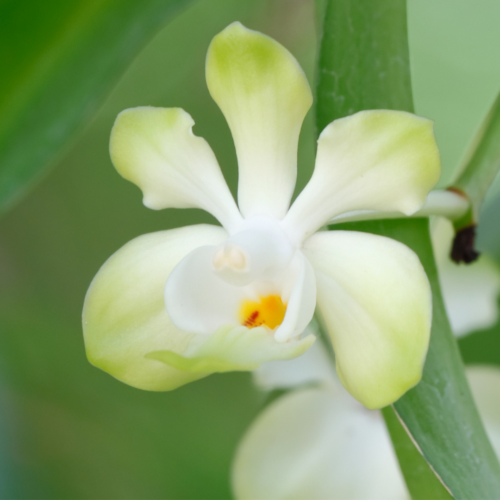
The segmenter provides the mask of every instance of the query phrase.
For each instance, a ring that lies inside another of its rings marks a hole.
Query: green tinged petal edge
[[[154,359],[182,371],[195,373],[206,372],[248,371],[256,369],[264,362],[291,359],[299,356],[309,349],[315,340],[314,335],[309,335],[303,339],[290,341],[282,343],[276,342],[269,330],[260,327],[251,329],[241,326],[225,325],[208,337],[197,336],[182,355],[169,350],[154,351],[144,355],[148,359]]]

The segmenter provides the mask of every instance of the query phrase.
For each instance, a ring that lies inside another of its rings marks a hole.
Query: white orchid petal
[[[411,217],[427,217],[435,215],[445,217],[451,220],[455,220],[463,216],[470,207],[470,203],[466,198],[453,192],[444,190],[436,190],[429,193],[423,206],[416,212],[411,215]],[[328,224],[333,224],[356,221],[375,220],[401,218],[407,217],[404,213],[395,211],[389,212],[370,210],[359,210],[348,212],[338,215],[328,222]]]
[[[321,389],[307,389],[288,394],[266,408],[253,423],[241,442],[234,461],[232,478],[233,488],[237,500],[326,500],[403,500],[409,498],[380,412],[369,411],[340,391]]]
[[[443,262],[449,259],[450,252],[453,240],[455,235],[455,231],[452,222],[443,217],[434,217],[430,219],[430,232],[434,256],[438,266]]]
[[[144,193],[144,205],[155,210],[171,207],[178,208],[201,208],[211,213],[229,230],[241,221],[241,216],[224,179],[214,154],[205,140],[193,134],[192,129],[194,122],[190,115],[180,108],[139,107],[123,111],[118,115],[111,134],[110,151],[112,160],[117,170],[123,177],[139,186]]]
[[[321,342],[317,341],[302,355],[292,360],[284,361],[276,361],[265,363],[253,372],[253,378],[256,385],[262,389],[268,391],[276,389],[287,389],[306,384],[317,383],[328,385],[334,384],[337,379],[327,354]],[[315,328],[307,328],[304,334],[315,333]]]
[[[455,336],[463,336],[476,330],[483,329],[493,326],[498,320],[498,306],[497,301],[500,291],[500,270],[497,264],[486,255],[481,255],[477,261],[466,265],[453,263],[449,257],[452,241],[455,233],[451,222],[443,218],[436,218],[433,222],[431,234],[436,261],[446,309]]]
[[[467,265],[458,265],[449,260],[442,263],[438,269],[445,305],[453,332],[460,337],[477,330],[491,327],[499,320],[497,298],[500,291],[500,271],[496,263],[485,255],[481,255],[477,261]]]
[[[220,328],[207,338],[199,337],[192,339],[190,346],[181,354],[171,351],[159,351],[148,353],[147,357],[184,371],[191,373],[224,372],[231,371],[248,371],[256,369],[263,363],[278,360],[287,360],[302,355],[315,342],[315,336],[309,335],[303,339],[282,343],[277,342],[267,328],[260,327],[249,329],[243,326],[236,327],[228,325]]]
[[[388,238],[371,234],[346,231],[332,231],[315,234],[305,242],[304,252],[315,268],[318,288],[318,305],[329,332],[335,352],[339,378],[350,393],[368,408],[379,408],[391,403],[397,399],[420,380],[429,340],[432,308],[430,285],[417,255],[403,244]]]
[[[166,312],[163,299],[163,290],[167,279],[174,266],[188,253],[200,245],[216,244],[228,236],[222,228],[205,224],[143,235],[129,242],[108,259],[94,279],[87,293],[83,314],[83,324],[85,343],[88,358],[93,364],[122,381],[135,387],[150,390],[170,390],[198,378],[204,374],[189,374],[147,359],[143,356],[151,351],[165,349],[181,353],[189,346],[192,335],[179,330],[173,325]]]
[[[296,181],[297,149],[299,134],[302,122],[312,103],[312,96],[306,77],[294,57],[282,46],[274,40],[260,33],[247,29],[239,23],[233,23],[213,39],[208,52],[206,70],[207,82],[210,93],[226,117],[234,139],[238,158],[239,172],[238,200],[241,211],[245,217],[264,215],[279,219],[283,218],[287,211]]]
[[[439,155],[432,131],[432,122],[406,112],[382,110],[360,112],[351,116],[334,121],[323,130],[318,141],[318,149],[315,168],[312,178],[292,206],[284,221],[289,231],[295,231],[298,239],[307,237],[334,217],[344,213],[360,210],[397,211],[409,215],[415,212],[424,204],[427,194],[439,179],[440,171]]]
[[[301,252],[297,252],[294,263],[292,262],[288,280],[293,281],[293,286],[288,301],[286,298],[286,292],[284,293],[287,304],[287,310],[283,321],[276,331],[275,336],[277,341],[284,342],[293,338],[301,334],[310,322],[314,314],[316,303],[316,285],[315,274],[310,262]]]
[[[430,192],[427,196],[425,204],[413,215],[419,214],[422,217],[435,215],[439,215],[454,220],[458,219],[464,215],[470,207],[470,201],[464,196],[448,190],[436,190]]]
[[[220,278],[214,271],[212,266],[213,256],[218,246],[204,246],[194,250],[181,261],[170,275],[165,287],[165,302],[168,313],[175,325],[179,328],[187,332],[205,335],[210,335],[223,325],[230,324],[235,325],[239,324],[238,312],[242,301],[247,298],[248,293],[245,288],[232,285]]]
[[[474,400],[485,426],[486,431],[497,456],[500,460],[500,368],[491,366],[471,366],[466,368],[466,374],[470,385]]]

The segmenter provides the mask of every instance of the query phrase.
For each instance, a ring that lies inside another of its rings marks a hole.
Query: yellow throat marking
[[[271,329],[273,329],[282,324],[286,311],[286,306],[278,295],[270,295],[266,297],[261,297],[259,301],[244,300],[240,308],[239,315],[241,324],[249,328],[253,328],[264,325]]]

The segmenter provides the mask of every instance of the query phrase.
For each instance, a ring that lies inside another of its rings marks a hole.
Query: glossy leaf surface
[[[380,0],[367,3],[361,0],[329,0],[325,8],[323,30],[319,60],[316,111],[316,122],[318,134],[333,120],[367,109],[389,109],[413,111],[409,65],[406,18],[406,2],[402,0]]]
[[[402,469],[406,484],[413,500],[448,500],[452,498],[448,492],[430,468],[428,464],[419,452],[399,420],[391,405],[383,409],[382,412],[397,456],[400,463],[406,464]]]
[[[462,362],[445,313],[437,276],[426,219],[351,223],[339,225],[331,228],[364,231],[391,237],[404,243],[416,252],[425,268],[433,289],[433,320],[430,346],[421,382],[393,405],[425,458],[456,498],[494,498],[500,490],[500,467],[488,440],[474,404],[465,378]],[[406,0],[379,0],[368,3],[358,0],[331,0],[326,3],[318,75],[316,124],[318,133],[331,121],[364,109],[396,109],[413,112],[407,35]],[[406,454],[399,456],[404,478],[424,482],[427,471],[417,480],[412,462]],[[406,445],[402,433],[392,435],[396,449]]]

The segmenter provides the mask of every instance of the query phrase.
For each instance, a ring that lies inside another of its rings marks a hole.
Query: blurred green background
[[[94,275],[107,258],[124,243],[142,233],[214,220],[199,210],[151,211],[142,206],[140,191],[115,173],[108,155],[109,132],[117,113],[126,108],[142,105],[185,108],[195,119],[195,134],[205,137],[215,152],[233,193],[237,187],[236,158],[228,127],[207,91],[204,78],[205,53],[212,37],[235,20],[275,38],[295,54],[313,83],[316,45],[314,1],[308,0],[197,0],[161,30],[133,62],[98,113],[39,184],[0,220],[0,498],[230,499],[229,473],[232,456],[239,439],[266,398],[252,387],[250,374],[230,374],[210,377],[169,393],[150,393],[127,387],[86,362],[80,322],[84,294]],[[451,179],[500,87],[500,3],[495,0],[409,0],[410,51],[417,113],[434,120],[443,162],[442,186]],[[299,187],[303,186],[312,172],[314,157],[312,115],[308,116],[302,133],[299,157]],[[493,231],[500,204],[495,196],[487,207],[481,245],[500,260],[500,231]],[[28,10],[35,0],[22,0]],[[51,9],[51,0],[45,0],[46,9]]]

